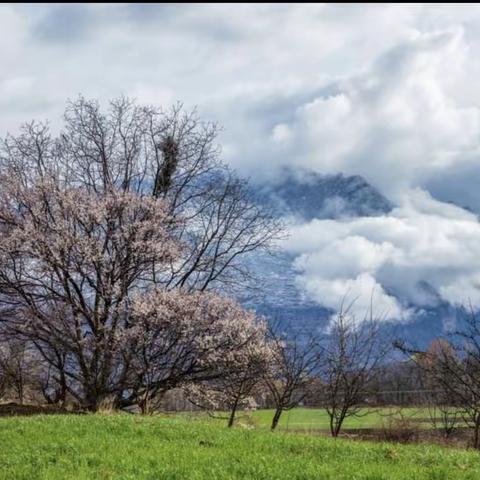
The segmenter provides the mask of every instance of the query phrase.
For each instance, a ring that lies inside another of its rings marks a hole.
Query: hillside
[[[0,480],[52,480],[133,479],[138,480],[209,479],[230,479],[273,480],[277,479],[394,480],[414,479],[419,480],[472,480],[480,477],[480,458],[478,452],[443,448],[430,445],[403,446],[385,443],[373,443],[294,434],[237,428],[228,429],[211,421],[186,419],[180,417],[163,418],[116,415],[46,416],[1,419]]]

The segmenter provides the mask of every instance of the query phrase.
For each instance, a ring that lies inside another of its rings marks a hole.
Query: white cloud
[[[453,166],[476,161],[480,152],[480,107],[474,102],[466,106],[455,97],[455,88],[461,88],[461,83],[467,81],[465,67],[467,48],[462,28],[454,30],[422,34],[416,33],[407,41],[382,54],[364,74],[333,84],[329,91],[298,107],[289,128],[291,139],[286,158],[299,165],[325,173],[360,174],[396,199],[405,189],[420,185]]]
[[[415,190],[404,195],[401,205],[386,216],[353,218],[340,220],[314,220],[307,224],[292,226],[290,238],[286,241],[285,248],[296,256],[295,264],[299,272],[299,284],[303,286],[309,297],[328,307],[337,308],[342,296],[359,297],[357,311],[365,310],[370,301],[370,296],[374,291],[376,308],[389,319],[400,319],[410,316],[412,306],[431,306],[443,301],[455,304],[470,302],[476,307],[480,307],[480,225],[476,216],[458,207],[433,200],[425,191]]]
[[[384,73],[390,67],[373,64],[387,52],[415,41],[421,30],[426,32],[463,25],[468,31],[468,40],[459,41],[474,45],[476,26],[472,21],[480,17],[478,8],[469,7],[467,16],[454,8],[407,5],[240,5],[192,5],[185,7],[170,5],[85,5],[72,6],[44,5],[34,9],[22,6],[0,6],[0,27],[9,42],[0,54],[0,93],[4,83],[28,78],[30,87],[18,90],[14,95],[0,95],[0,132],[16,128],[18,123],[33,117],[48,118],[56,125],[59,121],[65,100],[80,93],[105,100],[121,93],[138,96],[142,101],[160,103],[181,100],[190,106],[198,104],[203,115],[224,125],[225,131],[221,140],[229,151],[238,152],[229,158],[233,165],[248,174],[258,171],[258,157],[268,159],[263,170],[264,176],[279,164],[294,162],[284,143],[275,147],[267,141],[278,123],[287,132],[297,109],[300,123],[302,112],[314,119],[322,112],[332,111],[337,122],[342,122],[346,111],[354,113],[343,138],[324,118],[317,129],[312,125],[312,136],[324,125],[336,135],[328,144],[333,149],[333,140],[337,138],[354,148],[358,143],[356,134],[351,138],[351,129],[369,121],[368,105],[360,97],[368,92],[361,90],[378,81],[391,84],[393,90],[401,90],[409,72],[397,79]],[[329,85],[350,85],[339,99],[329,101],[318,92]],[[458,50],[444,63],[448,68],[439,66],[442,88],[445,78],[450,76]],[[303,161],[311,155],[319,169],[323,166],[316,159],[318,143],[310,144]],[[418,61],[408,72],[428,68]],[[355,78],[365,78],[364,85],[354,86]],[[471,64],[476,54],[465,52]],[[439,55],[425,51],[426,59]],[[377,70],[379,78],[371,78]],[[327,165],[335,166],[326,158]]]
[[[322,301],[322,305],[329,307],[336,311],[345,308],[346,312],[357,322],[361,322],[365,319],[369,319],[370,315],[374,318],[381,321],[408,319],[410,312],[402,307],[394,296],[387,294],[373,276],[367,273],[362,273],[354,278],[338,278],[325,280],[319,277],[300,277],[298,283],[310,297],[320,299],[330,299],[326,301]],[[344,307],[340,305],[344,303]]]

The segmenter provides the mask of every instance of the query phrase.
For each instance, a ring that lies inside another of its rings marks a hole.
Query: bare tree
[[[11,399],[15,399],[21,406],[26,401],[38,400],[39,386],[39,381],[42,374],[42,370],[45,365],[33,345],[23,339],[3,337],[0,352],[0,373],[3,393],[8,395]]]
[[[385,359],[391,346],[381,334],[380,319],[374,317],[372,308],[363,320],[357,321],[350,312],[353,302],[345,309],[342,302],[342,307],[331,323],[329,333],[323,345],[322,354],[323,358],[321,371],[322,387],[322,403],[329,417],[330,429],[332,436],[337,437],[346,418],[361,415],[361,407],[366,401],[366,391],[377,373],[377,369]]]
[[[103,112],[98,102],[80,97],[66,106],[64,129],[57,138],[52,137],[46,125],[35,123],[25,124],[21,136],[7,137],[0,152],[0,167],[4,172],[13,171],[26,185],[45,175],[57,176],[63,185],[83,188],[96,194],[113,190],[152,196],[164,200],[168,205],[170,217],[183,219],[183,228],[175,230],[176,239],[184,246],[182,261],[171,261],[170,268],[155,279],[170,288],[178,287],[205,290],[213,287],[237,289],[251,280],[251,270],[243,260],[247,254],[268,249],[281,232],[282,225],[267,208],[256,203],[247,182],[239,178],[219,160],[220,150],[216,143],[218,127],[214,124],[201,121],[195,111],[187,113],[180,103],[167,110],[138,105],[132,100],[122,97],[111,101],[109,110]]]
[[[404,406],[417,406],[424,401],[425,382],[423,373],[419,367],[413,362],[409,360],[395,358],[390,361],[384,363],[378,370],[378,374],[373,381],[373,388],[377,404]]]
[[[396,347],[411,357],[425,372],[429,377],[434,385],[446,394],[447,401],[452,404],[444,407],[458,408],[462,419],[473,429],[473,436],[472,443],[474,448],[480,449],[480,321],[471,307],[463,327],[449,335],[447,339],[435,342],[434,348],[423,351],[410,347],[403,341],[394,342]]]
[[[67,383],[65,378],[61,379],[58,378],[53,368],[47,364],[43,370],[42,374],[39,380],[39,386],[44,399],[45,399],[48,404],[58,405],[61,407],[65,406],[67,394]]]
[[[444,339],[435,339],[431,343],[425,354],[417,356],[417,365],[419,365],[423,375],[424,398],[427,406],[430,419],[433,427],[442,431],[445,438],[448,438],[455,430],[461,418],[461,413],[458,407],[456,398],[442,383],[438,381],[437,375],[431,373],[436,369],[435,365],[442,362],[442,359],[447,352],[449,356],[455,356],[453,347],[449,342]]]
[[[273,432],[277,426],[283,412],[291,409],[299,405],[307,394],[308,388],[317,374],[320,362],[319,340],[313,332],[305,333],[282,330],[278,324],[269,327],[269,337],[272,347],[273,359],[272,366],[264,377],[264,381],[270,391],[275,407],[275,411],[270,428]]]
[[[438,389],[425,392],[425,399],[427,406],[429,417],[432,425],[434,429],[438,429],[442,431],[445,438],[449,438],[453,434],[462,418],[461,412],[456,405],[455,399],[453,397],[450,392],[444,389]]]

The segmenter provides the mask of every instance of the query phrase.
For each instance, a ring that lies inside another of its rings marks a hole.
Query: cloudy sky
[[[480,308],[480,227],[476,214],[480,209],[480,6],[389,5],[120,5],[0,5],[2,44],[0,51],[0,135],[15,131],[20,123],[33,118],[50,120],[53,128],[58,128],[65,100],[81,94],[105,101],[122,93],[144,102],[167,105],[179,100],[190,107],[197,106],[202,117],[222,124],[223,159],[256,181],[269,181],[279,176],[283,166],[303,167],[322,173],[360,174],[397,206],[390,214],[379,217],[320,220],[294,225],[285,247],[297,257],[298,281],[309,297],[333,308],[346,290],[368,299],[372,288],[389,318],[407,318],[414,309],[444,301],[454,304],[469,301]]]

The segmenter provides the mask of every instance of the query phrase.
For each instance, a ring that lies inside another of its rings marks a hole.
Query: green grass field
[[[329,428],[329,419],[325,410],[309,408],[297,408],[283,413],[278,426],[279,429],[298,430],[302,429],[309,430],[325,430]],[[360,411],[360,416],[349,417],[345,420],[344,427],[346,429],[373,428],[382,426],[389,416],[399,416],[399,409],[391,408],[379,408],[381,409],[369,410],[365,409]],[[421,424],[428,428],[430,426],[428,409],[422,408],[404,408],[401,410],[403,417],[417,420],[424,419],[426,420]],[[274,413],[274,410],[259,410],[252,413],[255,425],[269,427]]]
[[[210,480],[237,479],[398,480],[478,480],[480,476],[480,454],[474,451],[449,449],[428,445],[398,445],[344,440],[318,436],[278,432],[273,434],[264,429],[249,430],[240,427],[228,429],[218,423],[201,418],[175,417],[144,417],[125,414],[109,415],[62,415],[0,418],[0,478],[16,480],[103,479],[170,479],[206,479]]]

